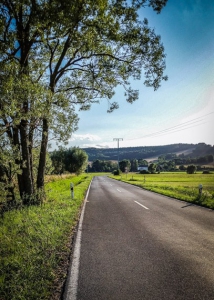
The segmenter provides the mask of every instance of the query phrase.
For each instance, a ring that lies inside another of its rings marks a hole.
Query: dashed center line
[[[117,189],[117,191],[121,192],[121,190]]]
[[[136,201],[133,201],[136,203],[141,206],[145,209],[149,210],[150,209],[140,203]]]

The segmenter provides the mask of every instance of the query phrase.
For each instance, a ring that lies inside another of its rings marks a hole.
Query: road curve
[[[78,266],[78,278],[75,299],[67,297],[66,300],[164,300],[189,300],[210,300],[214,299],[214,215],[213,211],[143,190],[137,187],[105,177],[94,177],[85,207],[85,212],[81,232],[81,243],[80,260]]]

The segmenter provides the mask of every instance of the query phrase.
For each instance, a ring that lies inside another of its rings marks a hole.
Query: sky
[[[139,90],[139,99],[132,104],[127,103],[124,96],[124,91],[116,87],[116,92],[112,100],[119,103],[119,109],[107,114],[108,105],[106,100],[101,101],[100,104],[93,104],[90,110],[79,112],[79,129],[70,137],[67,147],[77,146],[81,148],[91,147],[112,148],[117,147],[117,142],[112,139],[121,138],[119,147],[152,146],[180,143],[204,143],[214,145],[214,19],[214,0],[168,0],[167,4],[160,14],[156,14],[151,8],[141,9],[140,18],[148,18],[149,24],[161,38],[166,54],[166,68],[165,73],[170,78],[162,83],[160,88],[156,91],[143,85],[144,77],[139,81],[132,81],[132,87]]]

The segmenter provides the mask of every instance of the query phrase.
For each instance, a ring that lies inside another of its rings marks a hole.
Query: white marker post
[[[126,167],[125,166],[126,179],[127,179],[128,168]]]
[[[73,183],[70,183],[71,196],[73,200],[74,197],[74,187]]]
[[[199,184],[199,195],[203,194],[202,193],[203,184],[202,186],[202,184]]]

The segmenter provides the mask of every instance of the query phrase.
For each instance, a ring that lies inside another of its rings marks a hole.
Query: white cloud
[[[96,145],[97,148],[109,148],[109,145]]]
[[[99,136],[91,134],[73,134],[71,138],[70,137],[69,141],[88,141],[92,142],[99,141],[102,139]]]

